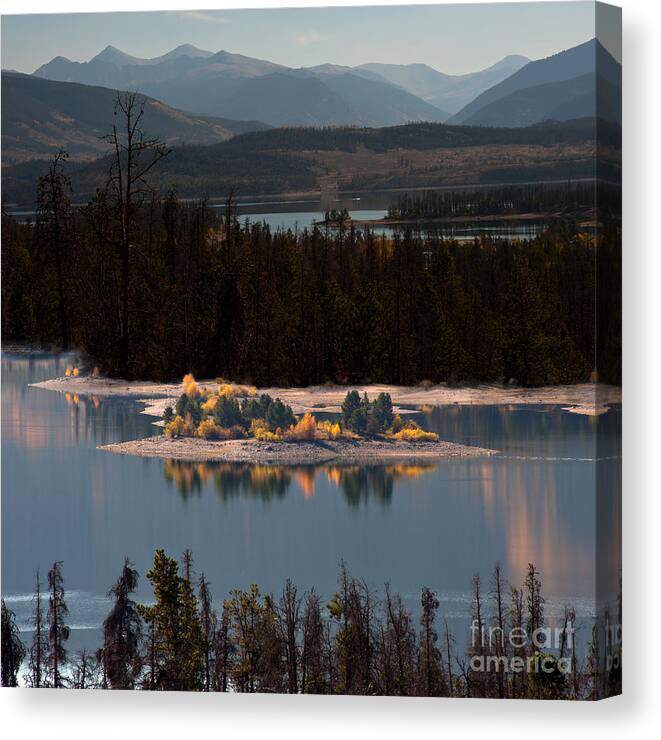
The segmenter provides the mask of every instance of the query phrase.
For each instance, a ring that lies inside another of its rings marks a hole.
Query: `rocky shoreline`
[[[251,438],[247,439],[216,441],[188,437],[168,438],[162,435],[132,441],[103,445],[97,449],[119,454],[197,462],[251,462],[281,464],[312,464],[338,460],[362,462],[385,460],[443,459],[448,458],[481,457],[497,454],[495,450],[464,445],[446,441],[430,442],[408,442],[384,438],[373,438],[280,442],[264,442]]]

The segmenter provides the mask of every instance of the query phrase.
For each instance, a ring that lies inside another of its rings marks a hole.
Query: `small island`
[[[141,456],[194,461],[259,462],[274,462],[294,464],[325,462],[334,459],[357,460],[375,459],[483,456],[496,453],[492,450],[440,440],[437,434],[424,430],[414,421],[395,413],[390,394],[382,392],[373,400],[355,390],[346,393],[339,419],[319,419],[308,411],[297,417],[287,403],[266,393],[258,394],[256,388],[229,384],[220,379],[215,389],[199,385],[191,373],[183,378],[182,391],[174,407],[167,405],[163,415],[163,435],[132,441],[105,445],[100,448],[111,452]]]

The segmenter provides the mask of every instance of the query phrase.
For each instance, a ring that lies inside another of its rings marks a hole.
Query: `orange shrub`
[[[317,426],[315,417],[307,411],[298,421],[296,425],[291,427],[285,434],[285,439],[291,441],[310,440],[316,438]]]

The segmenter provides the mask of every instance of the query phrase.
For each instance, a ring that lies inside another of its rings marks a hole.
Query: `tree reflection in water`
[[[224,502],[237,498],[256,499],[266,502],[284,498],[293,483],[298,484],[306,500],[315,496],[317,479],[322,475],[332,487],[340,489],[349,506],[356,507],[372,499],[383,505],[390,505],[395,482],[399,480],[412,479],[433,472],[438,463],[345,465],[335,464],[284,466],[243,463],[197,463],[174,460],[166,460],[163,467],[165,479],[174,486],[183,499],[200,496],[208,486],[213,485],[220,500]]]

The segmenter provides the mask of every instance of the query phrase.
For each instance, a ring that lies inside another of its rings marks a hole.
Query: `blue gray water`
[[[54,560],[62,560],[73,631],[71,647],[96,647],[107,606],[106,594],[127,555],[144,575],[158,546],[177,556],[186,548],[193,549],[196,571],[206,573],[218,601],[232,588],[258,583],[264,590],[278,592],[287,576],[303,591],[313,586],[326,597],[333,592],[339,560],[344,559],[352,572],[378,588],[388,579],[415,611],[423,584],[439,592],[442,610],[461,644],[468,633],[471,576],[480,571],[486,584],[496,560],[514,583],[520,582],[529,561],[540,569],[550,618],[570,602],[585,619],[595,611],[596,560],[613,556],[596,537],[597,501],[608,501],[617,509],[620,409],[613,409],[599,420],[562,411],[559,407],[489,406],[454,406],[419,415],[418,421],[444,438],[499,449],[503,454],[494,458],[450,460],[432,464],[293,467],[187,464],[114,455],[97,449],[97,445],[160,433],[132,400],[77,397],[30,387],[30,383],[61,375],[70,360],[67,356],[2,354],[2,592],[23,630],[28,628],[34,572],[39,569],[43,577]],[[150,600],[149,583],[142,577],[138,597]],[[619,517],[608,518],[614,540],[618,535]],[[595,465],[597,453],[602,460],[599,493]]]

